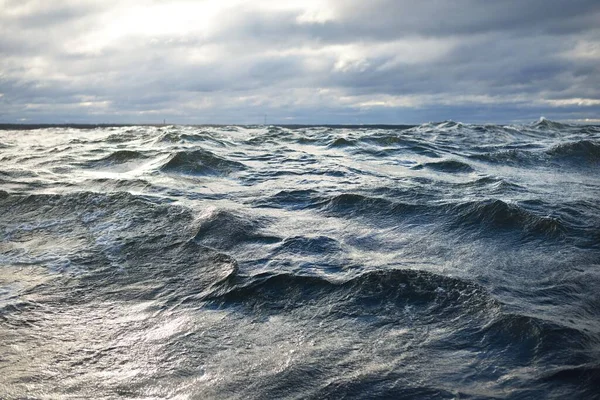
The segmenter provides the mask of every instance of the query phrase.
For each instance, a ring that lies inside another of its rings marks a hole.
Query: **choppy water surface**
[[[224,398],[508,398],[600,398],[600,128],[564,125],[544,120],[525,126],[478,126],[447,122],[407,128],[156,127],[52,128],[0,132],[0,398],[166,398],[189,399]]]

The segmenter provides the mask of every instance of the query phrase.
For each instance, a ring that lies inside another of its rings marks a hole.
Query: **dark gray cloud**
[[[563,120],[600,119],[600,5],[599,1],[507,0],[494,2],[482,0],[428,1],[380,0],[282,1],[266,0],[247,2],[232,0],[214,1],[62,1],[56,2],[0,0],[0,122],[156,122],[164,118],[185,123],[257,123],[267,113],[272,123],[408,123],[448,119],[479,122],[536,120],[540,115]]]
[[[357,26],[362,25],[365,32],[369,28],[385,32],[392,36],[398,33],[432,35],[467,35],[494,32],[502,32],[523,33],[527,32],[550,33],[561,33],[578,32],[583,28],[595,28],[600,7],[596,0],[575,0],[571,1],[557,0],[506,0],[498,1],[476,0],[456,0],[452,1],[436,0],[417,2],[390,0],[376,0],[368,2],[357,0],[344,0],[339,2],[343,15],[347,21]]]
[[[474,35],[490,33],[506,33],[517,36],[530,35],[567,35],[597,28],[600,15],[600,4],[594,0],[576,0],[569,2],[562,0],[506,0],[498,1],[476,0],[432,0],[419,2],[404,0],[340,0],[330,2],[337,18],[320,22],[297,23],[299,11],[282,11],[267,13],[248,7],[240,8],[235,14],[224,18],[223,35],[245,40],[271,40],[275,45],[282,43],[312,41],[318,43],[348,43],[358,41],[387,41],[405,37],[440,37]]]

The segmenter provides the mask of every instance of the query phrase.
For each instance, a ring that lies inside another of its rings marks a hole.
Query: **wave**
[[[314,190],[282,190],[271,196],[264,198],[259,198],[253,201],[253,203],[256,207],[277,208],[286,208],[292,210],[297,210],[307,208],[313,205],[314,199],[318,196],[318,192]]]
[[[471,155],[470,158],[486,162],[508,164],[512,164],[521,166],[552,165],[547,163],[558,163],[576,166],[581,166],[591,162],[595,163],[600,161],[600,142],[593,140],[580,140],[576,141],[557,145],[543,152],[539,151],[516,149],[504,150],[490,153]]]
[[[195,241],[215,249],[224,250],[229,250],[244,244],[270,244],[279,242],[283,239],[265,232],[266,228],[266,222],[262,220],[254,220],[249,217],[227,210],[217,210],[201,218],[198,222],[197,232],[194,237]]]
[[[409,140],[396,135],[384,135],[378,134],[380,135],[373,135],[361,138],[361,142],[375,144],[379,146],[390,146],[405,145],[409,146],[414,143]]]
[[[12,169],[10,170],[0,170],[0,176],[4,176],[10,178],[35,178],[40,176],[37,172],[31,170],[19,169]]]
[[[303,254],[311,254],[318,255],[321,257],[325,257],[342,251],[342,248],[340,244],[337,240],[324,236],[311,237],[299,236],[287,238],[276,248],[275,252],[278,253]]]
[[[107,165],[114,164],[120,164],[138,160],[146,159],[148,157],[142,153],[138,151],[126,150],[120,150],[112,153],[102,158],[93,161],[92,163],[97,164],[103,164]]]
[[[394,136],[368,136],[360,139],[360,143],[372,144],[378,147],[373,148],[362,146],[357,148],[356,151],[359,152],[372,155],[378,158],[392,156],[396,154],[408,152],[433,158],[440,158],[441,156],[436,147],[421,140]]]
[[[437,162],[430,162],[418,165],[418,166],[412,168],[415,169],[427,168],[435,171],[453,173],[465,173],[474,172],[474,170],[469,164],[456,160],[444,160]]]
[[[335,148],[348,147],[352,147],[356,145],[355,141],[344,138],[338,138],[334,140],[328,145],[328,147]]]
[[[203,142],[222,147],[226,147],[232,144],[225,138],[214,135],[209,130],[194,130],[190,129],[186,130],[182,130],[182,128],[176,128],[178,129],[164,132],[154,141],[157,143],[198,143]]]
[[[388,313],[403,314],[407,304],[423,307],[429,312],[433,311],[432,306],[441,313],[454,313],[458,311],[455,307],[473,310],[477,308],[494,308],[498,305],[483,288],[473,283],[459,279],[417,270],[407,270],[394,269],[370,271],[344,281],[333,281],[320,276],[299,275],[287,273],[264,273],[231,281],[231,288],[217,297],[228,303],[241,303],[252,304],[252,309],[280,313],[284,309],[300,307],[314,301],[322,301],[328,304],[330,311],[348,314],[380,313],[384,304],[396,304],[397,309],[384,308]]]
[[[556,362],[566,363],[565,357],[573,361],[577,359],[582,360],[581,356],[577,351],[584,352],[589,344],[589,337],[585,332],[548,320],[531,316],[504,312],[498,314],[480,330],[485,336],[486,340],[491,348],[504,348],[509,347],[520,348],[521,352],[511,354],[519,354],[520,357],[533,359],[541,355],[552,355],[557,358]],[[564,348],[570,348],[570,352],[565,354],[555,348],[559,345]]]
[[[192,151],[180,151],[171,156],[168,162],[163,165],[160,169],[162,172],[187,174],[192,175],[210,175],[219,176],[228,175],[234,172],[245,170],[246,166],[239,162],[230,160],[217,156],[211,152],[206,150],[196,150]]]
[[[581,140],[573,142],[558,145],[547,151],[547,154],[558,160],[585,161],[593,161],[597,162],[600,161],[600,142],[589,140]]]
[[[389,387],[382,386],[382,379],[380,375],[375,373],[361,375],[360,377],[352,376],[343,376],[338,377],[331,382],[319,388],[311,388],[314,392],[307,398],[320,399],[354,399],[367,398],[407,400],[414,399],[427,399],[452,400],[457,398],[472,398],[469,394],[456,389],[450,390],[440,387],[438,387],[434,384],[417,386],[413,383],[402,385],[398,387],[394,385]],[[387,373],[386,378],[395,378],[402,380],[401,373],[396,378],[393,373]]]
[[[182,141],[182,139],[179,133],[175,132],[164,132],[158,137],[156,141],[160,143],[174,143]]]
[[[522,207],[516,204],[509,204],[499,200],[487,200],[460,204],[455,206],[449,206],[455,213],[454,222],[453,226],[464,227],[476,226],[481,229],[493,228],[502,230],[509,229],[517,229],[530,234],[538,234],[552,236],[562,236],[567,232],[567,228],[559,219],[551,217],[540,216],[528,211]]]
[[[163,235],[151,229],[143,229],[127,240],[115,240],[112,250],[89,250],[79,258],[73,257],[72,262],[86,266],[86,270],[78,275],[77,280],[58,281],[46,288],[52,294],[67,289],[81,294],[62,300],[66,304],[76,304],[99,301],[153,302],[157,308],[174,308],[190,302],[197,303],[206,297],[213,296],[238,274],[238,263],[233,257],[190,240],[186,240],[177,235]]]
[[[581,387],[585,388],[589,391],[588,398],[592,398],[598,394],[600,390],[600,365],[592,363],[579,365],[568,367],[556,368],[545,373],[541,380],[548,382],[563,381],[570,382]]]
[[[160,300],[167,303],[176,303],[189,296],[201,297],[235,275],[238,267],[235,259],[189,238],[194,231],[194,217],[191,210],[164,200],[120,192],[107,194],[84,192],[62,195],[56,194],[22,195],[0,192],[0,207],[5,211],[0,217],[4,238],[16,242],[34,240],[53,243],[52,252],[48,253],[42,248],[40,254],[15,251],[8,252],[9,262],[16,264],[39,264],[48,267],[54,259],[60,259],[72,271],[79,270],[77,279],[55,280],[57,287],[50,285],[35,290],[49,290],[52,297],[66,289],[79,292],[81,296],[71,296],[64,301],[78,303],[105,296],[112,300]]]
[[[524,150],[511,149],[509,150],[503,150],[495,152],[491,152],[482,154],[477,154],[469,156],[469,158],[485,162],[497,164],[506,164],[510,165],[513,164],[526,166],[537,163],[543,159],[542,155],[538,153]]]
[[[484,176],[486,177],[479,178],[475,180],[462,183],[455,183],[454,186],[459,187],[487,188],[490,192],[495,193],[505,193],[511,191],[522,192],[527,191],[525,187],[505,179],[500,178],[493,176]]]
[[[94,187],[103,192],[119,191],[134,190],[147,189],[152,187],[152,185],[149,181],[142,179],[125,179],[103,178],[98,178],[94,179],[91,179],[87,181]]]
[[[343,193],[315,204],[320,210],[328,213],[352,215],[361,214],[384,213],[392,211],[396,204],[394,202],[378,197],[372,197],[359,194],[347,193]]]
[[[135,133],[137,132],[133,130],[128,130],[124,132],[116,134],[110,134],[105,140],[106,142],[111,143],[122,143],[131,141],[137,138],[136,137]]]
[[[232,257],[191,240],[178,241],[171,237],[159,236],[148,237],[144,240],[129,241],[120,248],[120,261],[129,266],[127,274],[115,275],[113,270],[104,271],[100,270],[86,276],[85,280],[90,279],[97,283],[106,282],[101,292],[108,292],[111,298],[117,297],[126,299],[147,300],[160,299],[167,304],[179,304],[191,301],[195,302],[218,291],[222,285],[235,277],[238,272],[238,262]]]
[[[438,122],[430,122],[419,125],[412,128],[407,129],[407,131],[414,132],[435,132],[440,133],[444,132],[460,130],[468,126],[468,125],[458,122],[450,120]]]
[[[251,174],[247,174],[239,179],[245,183],[245,184],[252,185],[272,180],[278,178],[308,176],[323,176],[339,178],[347,176],[347,172],[343,171],[338,168],[318,168],[306,169],[303,171],[299,168],[285,168],[283,167],[276,170],[261,170],[255,171]],[[269,207],[268,201],[259,200],[255,202],[258,205]],[[295,208],[303,208],[299,206]],[[290,203],[289,206],[293,206]]]
[[[539,117],[541,118],[537,121],[531,124],[530,126],[538,130],[563,130],[567,128],[571,127],[570,125],[554,121],[552,121],[543,117]]]
[[[252,135],[246,139],[245,138],[245,143],[252,145],[263,145],[267,144],[272,145],[280,145],[282,140],[289,139],[285,134],[289,131],[281,127],[273,126],[269,126],[266,130],[262,129],[258,134]]]
[[[66,194],[24,194],[3,192],[0,198],[5,202],[1,205],[12,212],[3,213],[2,220],[13,219],[18,220],[21,215],[29,219],[54,217],[67,218],[84,215],[93,210],[101,211],[100,215],[105,215],[111,212],[127,211],[138,212],[154,212],[159,213],[164,211],[161,207],[170,207],[179,208],[169,204],[167,200],[150,196],[136,195],[123,191],[103,193],[83,191]]]
[[[328,200],[317,202],[316,206],[323,212],[346,218],[373,218],[374,222],[388,224],[400,220],[418,217],[422,221],[426,219],[436,221],[440,227],[445,227],[454,230],[475,229],[479,232],[489,233],[508,230],[516,230],[528,235],[539,235],[551,237],[564,237],[570,229],[558,218],[538,215],[516,204],[509,204],[499,200],[485,200],[454,204],[448,203],[426,205],[401,202],[396,202],[382,198],[349,193],[335,196]]]

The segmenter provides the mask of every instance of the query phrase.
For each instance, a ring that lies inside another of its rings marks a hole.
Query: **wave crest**
[[[180,151],[171,156],[168,162],[161,167],[161,171],[169,173],[178,173],[192,175],[212,175],[219,176],[226,175],[247,169],[245,165],[239,162],[230,160],[217,156],[211,152],[206,150],[195,150],[193,151]]]
[[[577,160],[596,161],[600,161],[600,142],[589,140],[581,140],[573,142],[558,145],[547,151],[547,154],[555,158],[577,161]]]
[[[264,221],[252,219],[246,216],[227,210],[217,210],[202,218],[199,222],[198,230],[194,237],[194,240],[207,246],[217,249],[228,250],[243,244],[259,243],[266,244],[280,242],[281,238],[264,233],[265,227]]]
[[[266,311],[270,309],[276,312],[281,312],[281,308],[294,308],[304,306],[307,302],[322,301],[332,305],[333,309],[346,314],[380,313],[384,304],[396,305],[396,309],[385,308],[386,312],[394,314],[403,313],[407,304],[426,308],[431,313],[433,306],[441,312],[453,313],[458,311],[455,307],[470,309],[496,307],[497,303],[491,298],[483,288],[473,283],[456,278],[439,275],[425,271],[392,269],[370,271],[344,281],[333,281],[317,276],[296,275],[287,273],[265,273],[243,279],[235,284],[223,295],[222,300],[231,303],[249,303]]]
[[[474,170],[469,164],[456,160],[445,160],[437,162],[431,162],[425,163],[413,168],[414,169],[419,169],[424,167],[435,171],[451,173],[465,173],[474,172]]]
[[[95,160],[94,163],[99,164],[120,164],[142,159],[146,159],[148,157],[142,153],[138,151],[126,150],[120,150],[116,151],[105,157]]]
[[[456,224],[463,226],[475,225],[480,226],[492,226],[498,229],[512,229],[516,228],[521,229],[528,233],[534,233],[553,236],[556,235],[563,236],[567,230],[563,224],[559,219],[551,217],[542,217],[530,212],[515,204],[509,204],[499,200],[490,200],[492,201],[474,202],[456,206],[457,211]]]

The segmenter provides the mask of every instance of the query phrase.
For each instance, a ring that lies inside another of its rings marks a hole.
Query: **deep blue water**
[[[444,399],[600,399],[600,127],[574,126],[543,120],[526,126],[471,125],[447,122],[410,127],[194,127],[190,126],[69,128],[57,127],[26,130],[0,130],[0,398],[263,399],[339,398]]]

